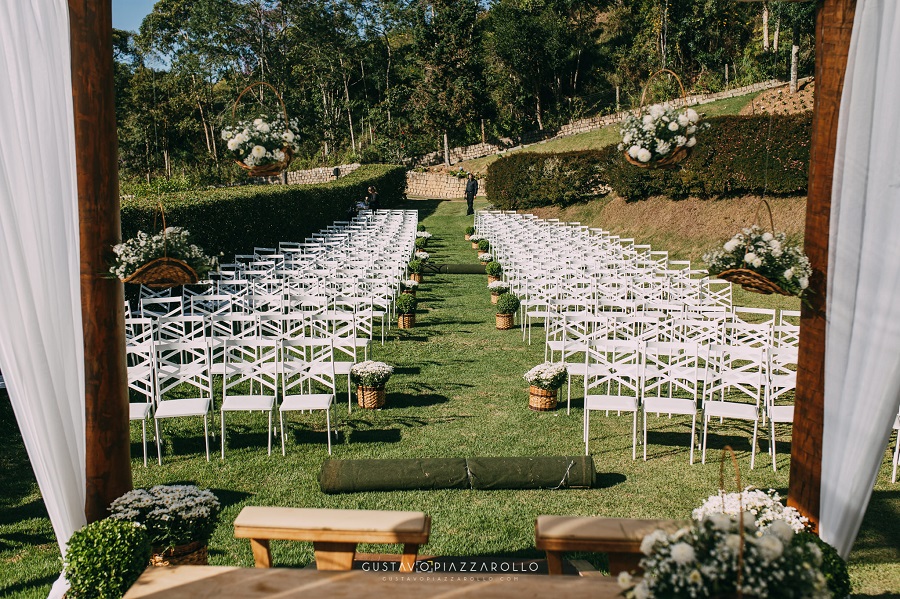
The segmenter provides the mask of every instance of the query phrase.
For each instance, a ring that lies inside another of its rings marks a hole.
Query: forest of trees
[[[238,172],[223,155],[220,129],[230,123],[235,99],[250,82],[266,81],[279,90],[290,116],[301,123],[303,149],[293,168],[354,161],[395,163],[431,151],[556,127],[573,119],[611,111],[635,105],[649,74],[663,67],[678,72],[689,91],[714,91],[776,77],[789,78],[792,68],[802,76],[813,69],[814,3],[744,2],[720,0],[159,0],[137,32],[115,31],[116,91],[122,176],[129,180],[183,178],[205,183],[227,182]],[[273,94],[258,86],[241,101],[243,109],[281,110]]]

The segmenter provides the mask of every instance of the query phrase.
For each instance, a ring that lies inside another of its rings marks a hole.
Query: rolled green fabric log
[[[469,458],[467,461],[470,483],[473,489],[487,490],[506,489],[548,489],[591,488],[595,482],[596,475],[593,459],[589,456],[565,457],[511,457]]]
[[[371,491],[410,490],[457,489],[469,488],[469,484],[465,458],[439,458],[434,459],[339,460],[335,459],[326,459],[323,463],[319,478],[320,489],[325,493],[341,493]]]
[[[569,457],[522,457],[500,458],[441,458],[366,460],[347,460],[327,459],[323,463],[319,478],[320,488],[324,493],[341,493],[371,491],[454,489],[472,488],[481,490],[504,489],[545,489],[590,488],[595,484],[596,475],[593,459],[588,456]]]

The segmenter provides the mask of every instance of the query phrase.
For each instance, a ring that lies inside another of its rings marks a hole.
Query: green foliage
[[[410,273],[421,273],[423,269],[424,263],[423,261],[417,259],[413,259],[408,262],[408,269]]]
[[[116,599],[123,596],[148,565],[151,553],[150,542],[143,528],[132,523],[109,519],[104,519],[90,524],[75,532],[69,540],[64,565],[66,577],[70,584],[68,596],[78,599]]]
[[[128,492],[113,501],[109,508],[112,518],[130,522],[144,527],[153,548],[166,549],[195,542],[207,544],[218,522],[221,505],[214,493],[207,489],[202,490],[194,485],[158,485],[148,489],[138,488]]]
[[[487,263],[485,267],[485,271],[487,275],[497,277],[501,276],[502,272],[502,265],[498,262],[492,261]]]
[[[154,195],[124,200],[122,204],[122,231],[124,239],[135,237],[138,230],[152,232],[161,227],[158,217],[158,202],[164,206],[167,225],[183,227],[191,232],[192,241],[213,256],[222,253],[226,257],[248,252],[255,246],[275,247],[281,241],[294,240],[298,241],[338,220],[346,219],[349,209],[371,184],[378,188],[382,207],[391,207],[405,197],[405,168],[401,166],[367,165],[330,183],[311,185],[265,185]]]
[[[425,249],[428,240],[424,237],[417,237],[414,242],[416,249],[420,250]]]
[[[399,314],[414,314],[417,308],[418,302],[417,298],[410,294],[401,294],[396,301],[396,309]]]
[[[806,192],[812,117],[806,114],[787,116],[725,116],[708,119],[711,126],[704,134],[703,140],[694,147],[692,155],[673,169],[645,169],[627,163],[615,145],[598,150],[560,154],[514,153],[492,163],[487,174],[488,200],[499,208],[507,210],[553,205],[565,206],[596,197],[602,190],[601,185],[606,184],[625,200],[634,201],[660,195],[675,199],[690,197],[711,198],[743,194],[798,195]]]
[[[421,231],[426,231],[426,227],[423,223],[419,223],[417,226],[417,231],[423,232]]]
[[[517,312],[520,306],[520,301],[518,297],[510,293],[505,293],[499,296],[496,306],[496,312],[499,314],[513,314]]]
[[[804,541],[816,544],[822,552],[822,564],[821,569],[826,578],[829,591],[834,598],[841,599],[851,596],[852,586],[846,562],[838,553],[836,549],[815,534],[807,532],[800,532],[797,541]]]
[[[478,241],[478,249],[483,252],[487,252],[488,251],[490,247],[490,242],[486,239],[482,239]]]
[[[476,232],[476,228],[473,226],[467,226],[465,230],[465,234],[470,236]]]

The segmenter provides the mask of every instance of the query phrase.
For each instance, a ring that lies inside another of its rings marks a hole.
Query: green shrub
[[[796,195],[806,193],[812,120],[809,114],[784,116],[724,116],[709,119],[710,127],[690,157],[673,169],[644,169],[627,163],[615,145],[598,150],[558,154],[514,153],[490,164],[487,176],[488,199],[500,209],[520,209],[551,205],[564,206],[598,197],[607,185],[619,196],[632,202],[661,194],[675,200],[690,196],[709,198],[746,194],[761,194],[764,189],[771,195]]]
[[[417,249],[423,249],[426,247],[428,239],[424,237],[417,237],[414,242]]]
[[[104,519],[90,524],[75,532],[69,540],[64,562],[65,575],[70,584],[68,596],[78,599],[113,599],[122,597],[148,565],[151,553],[150,542],[144,529],[134,523],[110,519]]]
[[[488,251],[490,247],[490,242],[486,239],[482,239],[478,241],[478,249],[483,252],[487,252]]]
[[[345,220],[351,208],[371,184],[378,188],[382,207],[391,207],[405,198],[405,167],[388,165],[364,165],[355,171],[328,183],[313,185],[261,185],[152,195],[123,200],[121,212],[123,239],[134,238],[139,230],[154,234],[161,226],[158,217],[158,204],[164,205],[167,225],[181,227],[190,230],[192,241],[212,256],[222,253],[229,261],[235,253],[247,253],[257,246],[274,247],[281,241],[302,241],[311,234],[339,220]]]
[[[498,262],[492,261],[487,263],[485,267],[485,271],[487,275],[492,276],[498,277],[502,275],[502,265]]]
[[[426,231],[426,227],[424,224],[420,223],[417,226],[417,231]]]
[[[416,310],[418,301],[415,296],[408,294],[401,294],[396,301],[396,309],[399,314],[414,314]]]
[[[496,306],[496,312],[499,314],[513,314],[517,312],[520,306],[520,300],[514,295],[510,293],[505,293],[499,296]]]
[[[822,552],[822,560],[821,571],[826,577],[828,588],[834,598],[842,599],[851,596],[852,586],[845,560],[839,555],[836,549],[816,535],[808,532],[800,532],[799,537],[807,542],[816,544]]]
[[[423,265],[424,265],[423,261],[416,259],[408,261],[408,269],[410,273],[421,273],[423,269]]]
[[[465,234],[470,236],[475,233],[476,229],[474,226],[468,226],[465,230]]]

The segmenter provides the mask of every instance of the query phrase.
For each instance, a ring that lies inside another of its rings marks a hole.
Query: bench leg
[[[272,563],[269,540],[267,539],[249,539],[255,562],[255,567],[260,568],[268,568],[272,567]]]
[[[563,561],[562,552],[546,550],[546,558],[548,569],[548,575],[563,575]]]
[[[643,555],[636,553],[608,553],[610,575],[616,577],[623,571],[633,572],[639,569],[639,562]]]
[[[419,545],[417,544],[404,544],[403,553],[400,564],[400,572],[413,572],[417,557]]]
[[[356,543],[347,543],[313,542],[314,547],[316,564],[317,570],[339,570],[344,571],[351,570],[356,549]]]

